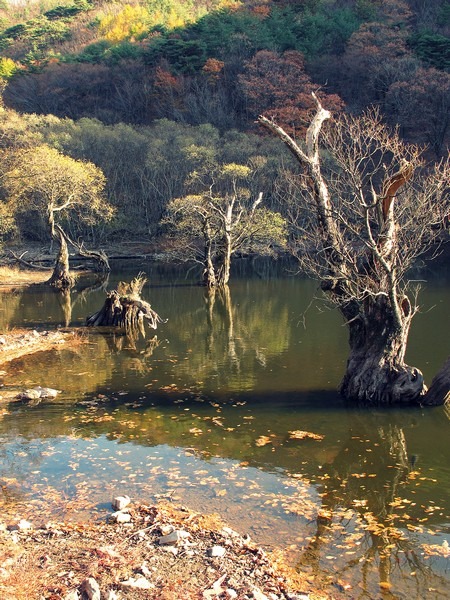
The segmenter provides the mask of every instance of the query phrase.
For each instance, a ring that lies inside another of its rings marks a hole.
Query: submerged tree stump
[[[86,319],[86,325],[93,327],[101,326],[118,327],[123,328],[127,331],[141,329],[145,320],[151,328],[156,329],[158,324],[166,322],[151,307],[149,303],[141,299],[140,295],[146,280],[141,273],[129,283],[120,282],[116,290],[107,293],[107,297],[101,309]]]

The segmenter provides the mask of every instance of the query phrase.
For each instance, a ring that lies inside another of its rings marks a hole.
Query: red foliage
[[[311,94],[314,90],[320,98],[325,108],[336,112],[343,108],[343,103],[338,95],[328,95],[320,91],[305,71],[305,64],[303,55],[299,52],[291,50],[280,54],[270,51],[262,50],[246,63],[244,73],[238,78],[248,107],[255,117],[259,114],[264,114],[275,119],[281,126],[291,132],[303,131],[310,121],[311,116],[314,112],[315,105]]]

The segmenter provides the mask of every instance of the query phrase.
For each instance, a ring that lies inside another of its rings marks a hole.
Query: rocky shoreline
[[[184,507],[176,507],[169,503],[157,505],[132,505],[127,497],[113,500],[114,511],[106,522],[95,524],[69,523],[48,523],[42,527],[35,528],[24,519],[12,524],[0,523],[0,597],[6,600],[37,599],[88,600],[192,600],[196,599],[261,600],[323,600],[340,596],[316,592],[314,576],[298,573],[284,564],[280,556],[270,555],[251,541],[250,536],[243,536],[221,522],[220,517],[199,515]]]

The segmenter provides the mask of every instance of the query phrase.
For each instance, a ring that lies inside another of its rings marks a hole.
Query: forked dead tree
[[[328,299],[339,308],[349,330],[350,355],[340,391],[347,399],[368,404],[422,403],[426,389],[422,374],[418,369],[405,364],[405,354],[410,326],[417,307],[408,295],[412,291],[407,272],[416,259],[432,248],[441,226],[449,214],[450,159],[425,169],[420,148],[402,142],[396,133],[387,131],[376,110],[356,118],[345,114],[324,127],[331,116],[315,96],[316,113],[308,129],[304,143],[298,143],[272,120],[262,116],[257,121],[283,141],[298,161],[300,172],[285,177],[282,192],[287,205],[296,239],[296,252],[304,269],[319,280]],[[441,403],[445,400],[439,397],[433,403]],[[325,151],[321,155],[319,141]]]

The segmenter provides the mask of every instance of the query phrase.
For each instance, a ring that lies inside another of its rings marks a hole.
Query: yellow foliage
[[[116,14],[110,13],[101,18],[99,26],[99,33],[106,39],[114,43],[133,38],[138,38],[144,34],[148,28],[150,20],[150,16],[146,8],[138,5],[133,5],[126,4],[121,11]]]
[[[3,57],[0,60],[0,79],[9,79],[13,75],[17,68],[15,62],[11,58]]]

